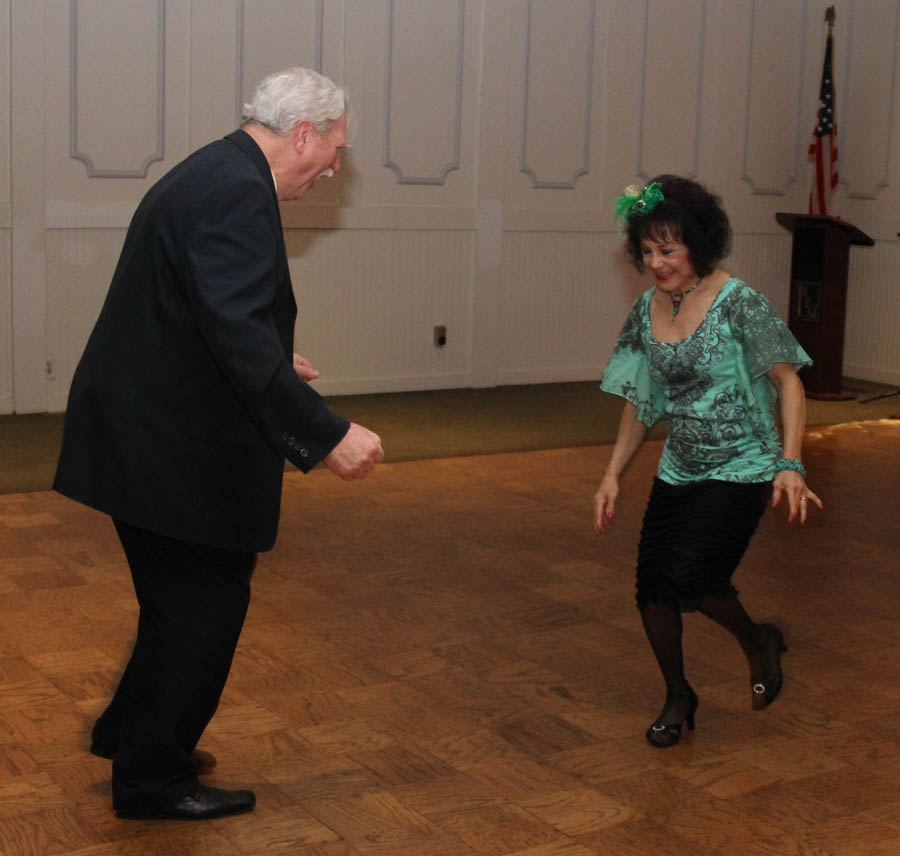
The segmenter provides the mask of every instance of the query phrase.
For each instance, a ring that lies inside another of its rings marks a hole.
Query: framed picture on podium
[[[793,279],[792,286],[793,301],[791,306],[790,321],[820,323],[822,315],[822,285],[820,281],[803,280]]]

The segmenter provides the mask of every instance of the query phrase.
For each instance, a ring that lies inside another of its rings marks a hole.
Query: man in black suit
[[[319,373],[292,349],[296,309],[277,201],[301,198],[319,177],[339,171],[347,134],[347,91],[315,72],[295,67],[262,80],[238,130],[198,150],[160,179],[147,193],[135,212],[103,307],[72,381],[55,490],[111,515],[130,567],[140,610],[135,648],[112,700],[93,728],[91,752],[113,760],[113,803],[119,817],[206,819],[253,809],[253,792],[205,787],[196,778],[215,766],[215,759],[195,746],[219,703],[247,608],[257,552],[271,549],[276,537],[285,457],[306,473],[320,462],[344,479],[363,478],[383,457],[378,435],[333,413],[307,383]]]

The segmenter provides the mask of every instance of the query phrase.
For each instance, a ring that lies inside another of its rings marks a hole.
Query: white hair
[[[289,134],[298,121],[307,120],[312,123],[320,135],[327,133],[333,123],[349,110],[349,95],[345,87],[312,70],[300,67],[293,67],[272,74],[264,78],[257,86],[251,102],[243,105],[242,122],[254,122],[280,134]]]

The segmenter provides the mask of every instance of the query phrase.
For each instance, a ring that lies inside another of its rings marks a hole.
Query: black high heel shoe
[[[767,677],[762,681],[751,681],[751,705],[753,710],[762,710],[769,706],[779,694],[783,685],[783,674],[781,664],[781,654],[788,651],[782,630],[774,624],[762,624],[767,633],[767,638],[757,649],[756,654],[762,659]]]
[[[689,685],[687,693],[667,693],[665,706],[657,721],[650,726],[645,733],[646,738],[650,744],[658,748],[668,748],[678,744],[682,735],[682,726],[685,722],[689,730],[694,730],[694,716],[699,705],[698,697]],[[666,708],[672,699],[689,699],[689,709],[681,720],[667,723],[659,721],[665,716]]]

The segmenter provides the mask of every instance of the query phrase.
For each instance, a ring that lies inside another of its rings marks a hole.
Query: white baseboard
[[[890,370],[882,368],[855,364],[845,364],[843,367],[843,374],[845,377],[887,384],[900,386],[900,370]]]
[[[499,370],[497,374],[498,385],[514,385],[595,381],[599,383],[605,364],[598,363],[586,365],[524,368],[523,369]]]
[[[456,373],[444,375],[415,375],[392,377],[360,377],[329,381],[317,381],[312,384],[313,388],[322,395],[331,396],[421,391],[443,389],[466,388],[473,385],[472,376],[467,373]]]

